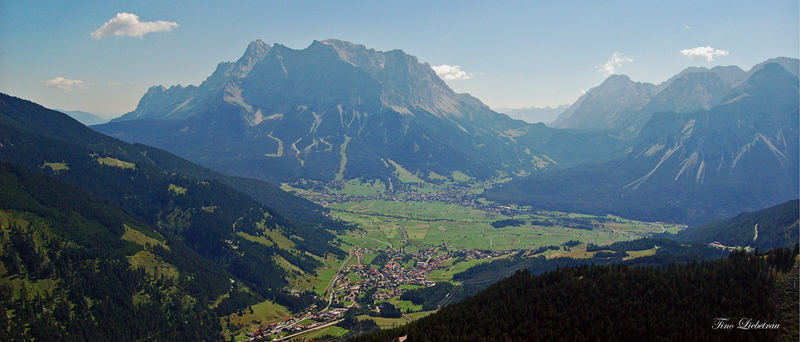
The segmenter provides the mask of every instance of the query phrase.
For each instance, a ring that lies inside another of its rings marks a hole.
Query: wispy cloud
[[[144,34],[155,32],[170,31],[179,25],[173,22],[159,20],[157,21],[143,22],[139,20],[139,16],[131,13],[122,12],[118,14],[91,33],[91,38],[100,39],[112,36],[122,36],[137,37],[141,39]]]
[[[694,27],[690,25],[684,25],[683,27],[684,29],[689,30],[694,29]]]
[[[87,84],[81,80],[68,79],[60,76],[49,80],[42,81],[42,84],[45,86],[57,88],[67,91],[71,91],[74,89],[84,89],[88,88]]]
[[[120,86],[123,85],[119,82],[113,81],[109,81],[108,80],[107,85],[113,87]]]
[[[713,61],[715,57],[721,56],[725,56],[729,55],[729,51],[721,49],[715,49],[708,45],[704,47],[701,46],[689,49],[685,49],[680,51],[680,53],[686,56],[696,60],[705,60],[709,62]]]
[[[472,75],[462,70],[460,66],[456,65],[448,65],[444,65],[432,66],[432,68],[436,73],[439,77],[445,80],[458,80],[471,79]]]
[[[614,52],[609,60],[608,60],[603,64],[598,67],[599,71],[605,74],[608,76],[616,72],[616,68],[621,67],[623,64],[635,61],[630,57],[625,55],[619,52]]]

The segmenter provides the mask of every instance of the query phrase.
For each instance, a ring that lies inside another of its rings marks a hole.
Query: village
[[[421,191],[413,187],[404,188],[400,190],[381,192],[370,195],[355,195],[331,190],[343,187],[342,181],[332,181],[326,184],[319,182],[305,180],[302,185],[298,184],[293,185],[310,187],[310,191],[304,191],[296,194],[324,207],[329,208],[331,204],[338,203],[361,201],[366,199],[390,201],[442,202],[482,210],[494,214],[512,216],[523,214],[523,211],[502,205],[496,205],[489,203],[478,201],[479,196],[474,193],[476,185],[446,184],[436,185],[433,191]]]
[[[448,267],[443,265],[450,259],[462,261],[496,258],[516,251],[454,250],[441,246],[436,248],[407,251],[403,249],[378,250],[354,247],[350,252],[350,256],[355,258],[355,263],[344,265],[334,276],[325,295],[328,305],[320,310],[314,304],[303,312],[287,317],[280,321],[256,328],[253,332],[246,334],[250,341],[285,341],[312,331],[334,325],[341,321],[349,309],[365,302],[372,304],[388,300],[401,295],[405,292],[404,285],[415,285],[421,287],[435,286],[435,282],[427,279],[432,271]],[[379,255],[368,264],[364,262],[364,254]],[[365,300],[364,295],[368,295],[372,297]],[[375,305],[369,305],[370,310]],[[379,310],[377,306],[373,310]]]

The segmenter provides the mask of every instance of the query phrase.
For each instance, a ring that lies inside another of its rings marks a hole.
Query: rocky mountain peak
[[[242,58],[253,58],[258,59],[262,58],[268,53],[271,48],[269,44],[267,44],[260,39],[258,39],[250,43],[249,43]]]

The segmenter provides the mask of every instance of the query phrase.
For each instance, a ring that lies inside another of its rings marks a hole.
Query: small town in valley
[[[328,303],[323,309],[314,304],[305,311],[256,328],[245,335],[250,341],[286,341],[316,330],[322,329],[339,323],[349,309],[368,303],[368,308],[379,313],[380,308],[377,304],[402,295],[410,285],[417,288],[434,286],[436,282],[430,280],[431,272],[448,267],[443,265],[447,260],[467,261],[481,259],[488,260],[517,252],[513,250],[494,251],[482,250],[454,250],[441,245],[435,248],[423,249],[415,251],[407,251],[403,249],[391,249],[379,250],[355,247],[350,250],[349,260],[356,261],[351,263],[345,263],[333,277],[326,290],[324,300]],[[377,255],[370,263],[365,262],[364,254]],[[365,300],[364,295],[372,297]]]

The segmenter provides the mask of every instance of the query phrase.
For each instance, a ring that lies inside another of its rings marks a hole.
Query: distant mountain
[[[659,84],[659,88],[663,89],[670,85],[675,80],[687,74],[696,73],[711,73],[717,76],[730,86],[736,85],[749,77],[749,74],[737,66],[716,66],[710,69],[703,67],[689,67],[683,70],[666,81]]]
[[[397,183],[396,173],[406,169],[424,179],[433,173],[449,177],[456,170],[481,179],[511,174],[529,173],[535,170],[576,162],[568,158],[562,160],[550,155],[549,149],[539,145],[521,145],[518,141],[538,141],[530,137],[549,128],[525,123],[495,112],[470,95],[455,93],[437,76],[430,66],[399,50],[383,52],[339,40],[316,41],[304,50],[294,50],[279,44],[271,46],[259,40],[251,43],[238,61],[221,63],[210,77],[198,86],[151,87],[134,110],[108,124],[92,127],[99,131],[127,141],[140,142],[163,148],[206,166],[232,174],[274,181],[295,180],[301,178],[327,180],[366,177]],[[613,145],[613,138],[603,134],[594,134],[607,141],[600,146]],[[594,152],[598,159],[613,154],[614,150]],[[567,146],[585,148],[572,139]]]
[[[766,65],[771,63],[775,63],[780,65],[790,73],[796,77],[800,77],[800,61],[796,58],[780,57],[772,58],[767,60],[752,67],[747,73],[747,77],[751,76],[751,75],[760,70]]]
[[[755,212],[742,213],[733,218],[717,221],[684,230],[679,233],[676,239],[683,241],[706,243],[718,242],[726,246],[739,247],[749,246],[763,250],[767,250],[778,247],[789,247],[798,242],[798,237],[800,218],[800,210],[797,199]]]
[[[495,111],[505,114],[514,119],[521,120],[531,123],[543,123],[548,124],[557,118],[557,116],[569,107],[567,104],[554,107],[534,107],[512,108],[495,108]]]
[[[554,121],[552,126],[559,128],[570,128],[592,130],[607,130],[626,137],[636,136],[653,114],[663,111],[671,111],[679,113],[686,113],[703,109],[709,109],[718,104],[730,91],[769,63],[777,63],[796,77],[798,72],[798,59],[781,57],[771,59],[756,65],[746,72],[735,66],[718,66],[710,69],[702,67],[689,67],[659,85],[632,82],[625,75],[612,75],[601,85],[588,91]]]
[[[71,111],[62,110],[58,109],[53,109],[55,110],[64,113],[77,120],[83,124],[88,126],[91,125],[102,124],[108,122],[109,120],[101,117],[95,114],[77,110]]]
[[[652,97],[645,106],[641,109],[642,114],[639,120],[649,120],[651,114],[661,112],[669,112],[682,113],[691,112],[697,110],[707,110],[720,103],[723,98],[730,92],[731,88],[717,73],[710,71],[703,71],[685,73],[681,74],[669,80],[665,87]]]
[[[552,127],[599,130],[618,130],[626,132],[635,132],[639,119],[638,114],[651,97],[657,93],[657,87],[651,83],[634,82],[626,75],[611,75],[600,85],[591,89],[584,94],[552,123]]]
[[[797,197],[798,181],[798,79],[778,64],[770,63],[738,85],[715,106],[710,109],[685,113],[661,112],[654,115],[643,127],[626,156],[600,165],[588,165],[536,175],[499,186],[486,194],[489,199],[530,204],[536,207],[580,212],[609,213],[646,220],[679,222],[695,224],[733,216],[744,211],[751,211],[777,204]]]

